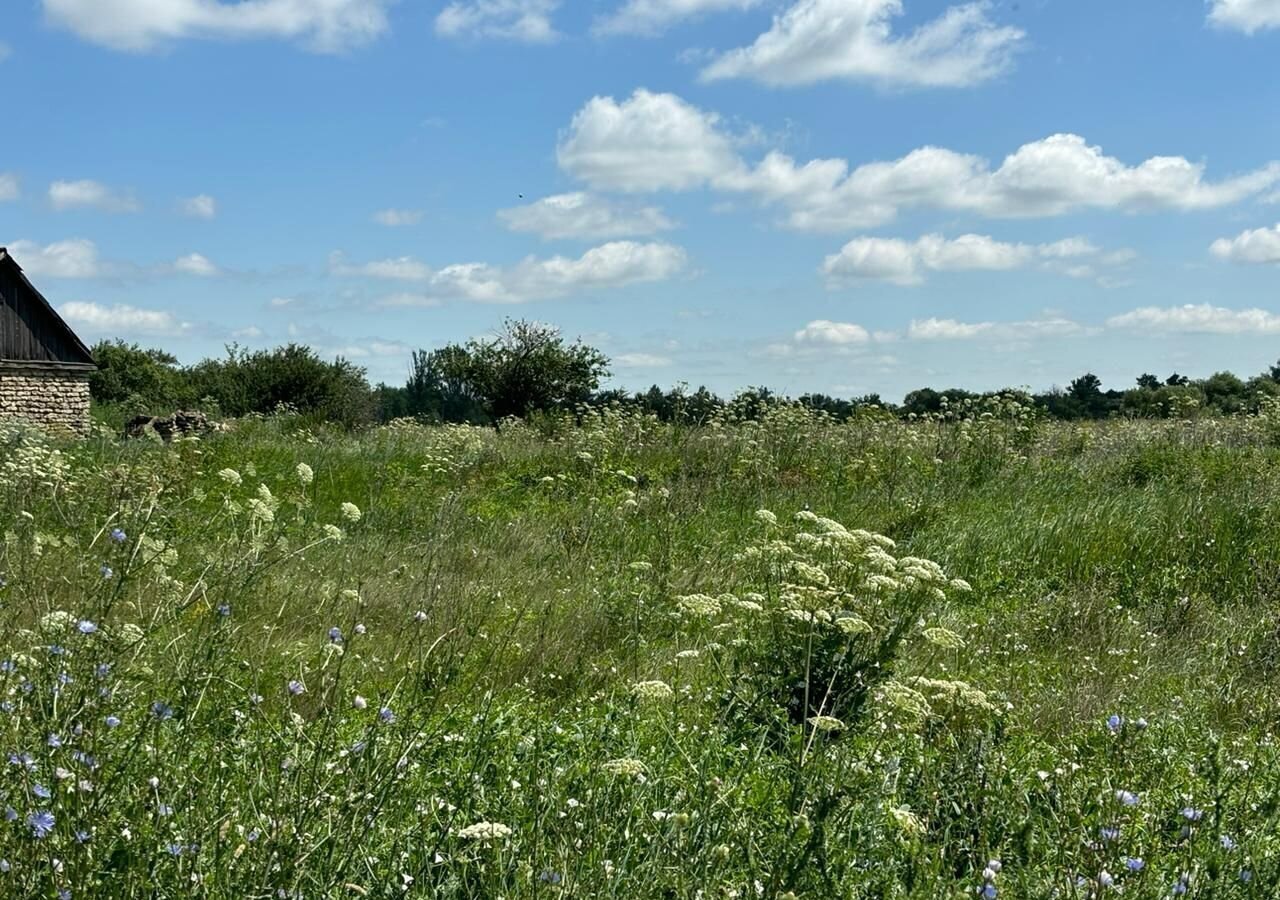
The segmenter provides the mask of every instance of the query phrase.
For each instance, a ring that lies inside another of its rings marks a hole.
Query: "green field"
[[[759,420],[678,427],[623,411],[591,413],[584,421],[486,428],[395,424],[361,432],[309,431],[289,416],[239,421],[231,431],[166,445],[102,435],[67,444],[10,428],[0,469],[4,528],[0,614],[0,810],[0,896],[290,898],[367,897],[861,898],[1275,897],[1280,879],[1280,771],[1275,736],[1280,706],[1280,414],[1071,424],[1043,422],[1010,398],[906,423],[865,410],[844,424],[783,404]]]

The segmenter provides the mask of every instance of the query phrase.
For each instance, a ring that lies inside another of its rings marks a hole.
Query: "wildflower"
[[[1113,734],[1119,732],[1123,725],[1124,719],[1117,714],[1113,714],[1106,720],[1107,727]]]
[[[815,731],[830,732],[842,731],[846,726],[842,721],[835,717],[824,715],[818,715],[808,719],[809,724],[813,727]]]
[[[1145,861],[1139,857],[1126,857],[1124,860],[1124,864],[1129,871],[1136,873],[1141,871],[1145,866]]]
[[[26,823],[30,828],[34,838],[43,839],[53,832],[55,824],[55,817],[50,811],[36,811],[29,814],[26,818]]]
[[[334,541],[342,541],[345,537],[344,533],[338,526],[331,524],[327,524],[323,526],[323,530],[327,538]]]
[[[927,628],[923,633],[925,638],[931,643],[944,649],[953,650],[962,650],[965,645],[964,639],[951,630],[940,627]]]
[[[464,839],[485,841],[506,839],[512,834],[512,830],[505,824],[483,821],[463,828],[458,832],[458,836]]]
[[[359,507],[352,503],[348,502],[344,502],[340,508],[342,517],[352,523],[356,523],[360,521],[362,517],[362,513]]]
[[[328,637],[330,642],[335,644],[343,642],[343,636],[341,630],[335,626],[328,629]]]
[[[637,698],[643,701],[658,701],[669,699],[674,696],[674,691],[666,682],[658,680],[652,680],[634,683],[630,692]]]
[[[384,707],[380,709],[378,716],[381,722],[387,725],[395,721],[395,713],[388,707]]]
[[[1184,875],[1179,877],[1178,881],[1174,885],[1171,892],[1174,896],[1181,896],[1186,894],[1189,889],[1189,881],[1188,876]]]
[[[124,543],[127,539],[127,535],[125,531],[117,527],[110,532],[110,539],[116,543]]]
[[[1112,826],[1108,826],[1100,829],[1100,835],[1104,841],[1113,841],[1118,839],[1120,835],[1120,828]]]
[[[758,509],[754,514],[754,518],[761,523],[769,526],[773,526],[778,524],[777,516],[771,511],[767,509]]]
[[[839,617],[834,621],[837,628],[847,635],[871,634],[875,631],[872,626],[859,616],[853,615]]]
[[[721,610],[721,604],[717,598],[704,594],[693,594],[677,598],[677,608],[687,615],[699,617],[711,617],[717,615]]]
[[[221,617],[225,618],[231,616],[231,608],[229,604],[222,603],[216,609],[217,614]]]
[[[1136,806],[1139,802],[1139,797],[1135,794],[1127,790],[1117,789],[1114,795],[1117,801],[1123,805],[1129,807]]]
[[[539,879],[541,882],[553,885],[559,885],[562,880],[562,876],[557,872],[546,870],[539,875]]]
[[[218,473],[218,477],[226,483],[233,486],[239,486],[242,482],[242,477],[239,472],[234,469],[228,468],[224,468]]]
[[[1099,887],[1106,888],[1114,886],[1114,877],[1104,869],[1099,873],[1098,880]]]
[[[95,668],[94,676],[100,679],[106,679],[110,674],[113,666],[109,663],[100,663]]]
[[[1188,821],[1193,822],[1199,822],[1203,815],[1203,811],[1189,806],[1183,808],[1180,812],[1183,817]]]
[[[100,570],[102,576],[104,580],[109,580],[114,576],[114,572],[110,566],[103,564]]]
[[[95,634],[98,630],[97,624],[89,620],[80,620],[77,625],[77,629],[81,635],[90,635]]]
[[[31,791],[33,795],[40,799],[50,799],[51,795],[51,791],[43,785],[38,783],[34,783],[31,788]]]
[[[1220,844],[1224,850],[1231,851],[1237,848],[1237,843],[1227,834],[1220,835]]]
[[[309,485],[314,481],[314,473],[311,467],[305,463],[299,463],[296,468],[296,472],[299,482],[304,486]]]
[[[363,711],[367,708],[367,700],[362,696],[356,695],[353,701],[353,705],[355,709]]]
[[[56,749],[63,746],[62,738],[57,733],[51,733],[47,736],[46,743],[48,747]]]
[[[424,623],[427,619],[427,614],[423,610],[418,610],[413,617],[414,622],[419,624]]]
[[[646,766],[642,761],[634,758],[625,757],[607,761],[601,765],[601,769],[609,774],[634,778],[642,778],[646,772]]]
[[[88,843],[91,839],[91,833],[84,830],[76,830],[74,833],[74,837],[77,843],[83,844]]]
[[[359,636],[367,634],[367,627],[363,624],[356,624],[353,629],[355,634]]]
[[[302,694],[305,690],[304,684],[297,680],[290,680],[287,685],[287,688],[290,694],[296,696]]]
[[[151,703],[151,712],[159,721],[165,721],[173,717],[173,709],[163,701],[158,700]]]

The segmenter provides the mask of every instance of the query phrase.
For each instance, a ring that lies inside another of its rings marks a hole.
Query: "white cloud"
[[[440,12],[435,21],[435,31],[439,36],[453,38],[480,38],[510,40],[528,43],[543,43],[553,41],[559,36],[551,22],[551,15],[559,5],[559,0],[465,0],[451,3]]]
[[[658,368],[671,366],[674,362],[670,358],[660,355],[639,352],[635,353],[625,353],[612,357],[611,362],[622,368]]]
[[[929,234],[911,242],[900,239],[860,237],[847,242],[838,253],[826,257],[822,267],[823,274],[834,284],[871,279],[888,281],[902,285],[922,284],[926,271],[1005,271],[1039,264],[1048,270],[1076,277],[1089,277],[1095,274],[1093,266],[1065,261],[1099,256],[1100,250],[1083,237],[1074,237],[1047,244],[1035,245],[1001,242],[984,235],[968,234],[949,240],[937,234]]]
[[[1233,238],[1216,240],[1210,248],[1213,255],[1221,259],[1238,263],[1264,264],[1269,263],[1280,263],[1280,224],[1272,228],[1264,228],[1248,230]]]
[[[1210,22],[1218,26],[1238,30],[1251,35],[1260,30],[1272,28],[1280,28],[1280,0],[1211,0],[1212,5],[1208,17]]]
[[[72,325],[87,332],[98,334],[125,335],[179,336],[192,330],[191,324],[180,320],[172,312],[144,309],[122,304],[106,306],[91,302],[71,302],[60,307],[59,312]]]
[[[1236,310],[1204,304],[1188,305],[1163,308],[1151,306],[1141,308],[1107,319],[1107,326],[1115,328],[1181,333],[1229,334],[1280,334],[1280,315],[1256,308]]]
[[[287,297],[276,297],[268,300],[268,306],[273,309],[282,309],[298,304],[297,298]]]
[[[11,173],[0,173],[0,202],[9,202],[18,199],[20,195],[20,182],[17,176]]]
[[[558,164],[566,171],[596,187],[624,191],[687,190],[709,184],[727,169],[736,169],[742,166],[728,136],[719,128],[719,117],[702,111],[672,94],[655,94],[641,88],[621,104],[610,97],[593,96],[575,116],[557,150]]]
[[[237,329],[231,332],[231,338],[239,340],[255,340],[264,337],[264,332],[258,326],[248,326],[243,328]]]
[[[29,240],[20,240],[8,244],[8,251],[30,278],[46,277],[55,278],[93,278],[102,274],[102,266],[96,245],[92,241],[84,239],[70,239],[42,246]]]
[[[545,197],[531,204],[502,210],[497,215],[513,231],[535,233],[546,239],[604,239],[648,235],[673,228],[674,224],[656,207],[624,206],[602,197],[582,192],[576,192]]]
[[[347,264],[342,253],[333,253],[330,258],[330,269],[334,274],[344,276],[360,276],[386,280],[413,281],[424,281],[430,279],[433,273],[431,267],[409,256],[373,261],[354,266]]]
[[[185,198],[180,201],[180,208],[183,214],[189,217],[210,220],[214,219],[217,214],[217,202],[211,195],[202,194],[189,198]]]
[[[419,210],[399,209],[383,209],[375,213],[373,218],[376,223],[387,227],[400,227],[416,225],[423,219],[423,212]]]
[[[423,293],[403,292],[397,292],[382,298],[375,305],[389,307],[416,307],[423,308],[440,306],[444,302],[440,298]]]
[[[845,346],[866,344],[872,340],[870,333],[860,325],[826,320],[816,320],[810,322],[803,328],[794,333],[793,339],[796,344]]]
[[[790,227],[813,230],[843,230],[883,225],[905,210],[927,208],[974,213],[997,218],[1045,217],[1092,209],[1131,212],[1204,209],[1224,206],[1264,193],[1280,183],[1280,161],[1251,172],[1212,183],[1204,178],[1204,165],[1174,156],[1153,157],[1132,167],[1074,134],[1058,134],[1021,146],[994,168],[983,158],[937,147],[922,147],[896,160],[866,163],[852,168],[846,160],[835,158],[799,162],[775,150],[752,166],[737,152],[737,142],[714,113],[705,112],[674,95],[639,90],[621,104],[610,97],[593,97],[574,117],[557,150],[559,165],[568,173],[597,189],[634,192],[709,188],[725,193],[746,195],[785,209]]]
[[[907,339],[928,341],[963,340],[985,337],[1002,340],[1023,340],[1048,337],[1064,337],[1091,333],[1090,329],[1075,322],[1058,316],[1049,316],[1039,319],[1014,322],[983,322],[969,323],[951,319],[932,318],[911,321],[906,332]]]
[[[178,274],[192,275],[199,277],[213,277],[221,274],[221,269],[206,257],[198,253],[192,253],[179,258],[172,263],[172,271]]]
[[[231,3],[220,0],[42,0],[47,20],[67,28],[85,40],[117,50],[144,52],[187,38],[242,39],[265,38],[297,40],[320,52],[336,52],[368,43],[388,30],[387,9],[394,0],[255,0]]]
[[[594,33],[605,35],[625,34],[650,36],[658,34],[679,21],[717,12],[736,11],[750,9],[760,4],[761,0],[628,0],[621,7],[608,15],[598,19],[593,28]]]
[[[131,193],[116,191],[99,182],[87,179],[74,181],[55,181],[50,185],[48,193],[50,202],[55,210],[62,211],[79,208],[92,208],[107,212],[136,212],[141,208]]]
[[[990,80],[1008,69],[1025,33],[1014,27],[998,26],[989,19],[990,2],[975,2],[949,8],[941,17],[926,23],[907,36],[894,36],[891,21],[903,13],[903,0],[800,0],[774,20],[772,28],[758,37],[752,45],[726,52],[702,71],[703,79],[750,78],[772,85],[801,85],[834,78],[915,87],[964,87]]]
[[[584,290],[616,288],[632,284],[669,279],[685,270],[688,256],[682,248],[670,244],[615,241],[592,248],[578,258],[557,256],[541,259],[531,256],[510,267],[499,267],[484,263],[455,264],[436,270],[417,260],[405,257],[350,266],[337,254],[330,261],[334,274],[362,276],[414,282],[421,285],[421,291],[392,298],[392,305],[432,305],[442,299],[455,298],[479,302],[514,303],[557,297]]]

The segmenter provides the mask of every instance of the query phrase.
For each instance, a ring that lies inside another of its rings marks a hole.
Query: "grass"
[[[618,411],[571,423],[479,429],[398,424],[357,434],[307,430],[290,417],[241,421],[232,432],[167,446],[100,435],[69,445],[10,428],[0,478],[4,539],[0,559],[0,752],[0,895],[43,897],[781,897],[924,898],[965,897],[1273,897],[1280,878],[1279,778],[1274,732],[1280,705],[1280,453],[1273,415],[1156,422],[1043,423],[1012,401],[906,424],[869,415],[843,425],[785,406],[760,420],[681,429]]]

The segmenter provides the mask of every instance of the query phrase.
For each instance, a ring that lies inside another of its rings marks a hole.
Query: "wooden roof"
[[[4,247],[0,247],[0,366],[11,367],[18,365],[63,369],[86,370],[97,368],[87,347],[28,279],[20,266]]]

